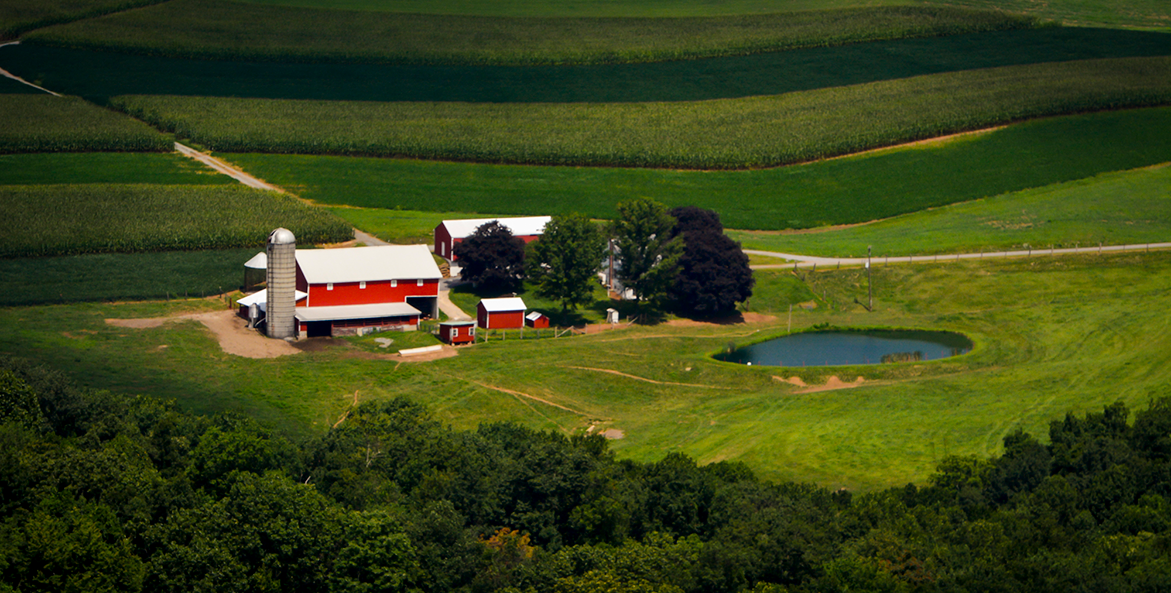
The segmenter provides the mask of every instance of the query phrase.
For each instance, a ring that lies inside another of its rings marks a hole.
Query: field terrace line
[[[795,267],[802,268],[811,268],[815,266],[852,266],[865,265],[867,261],[874,263],[931,263],[990,258],[1034,257],[1080,254],[1103,253],[1112,253],[1171,249],[1171,242],[1152,243],[1053,249],[1037,249],[972,253],[946,254],[915,256],[843,258],[810,256],[797,254],[756,250],[744,250],[745,254],[782,259],[788,262],[783,264],[761,264],[749,266],[755,270],[786,269]]]

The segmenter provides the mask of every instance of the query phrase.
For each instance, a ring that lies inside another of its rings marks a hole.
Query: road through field
[[[868,260],[874,263],[932,263],[991,258],[1034,257],[1079,254],[1110,253],[1171,249],[1171,242],[1122,245],[1102,245],[1085,247],[1054,249],[1033,249],[1009,251],[911,256],[863,258],[845,258],[821,257],[787,253],[755,250],[744,250],[745,254],[787,260],[782,264],[761,264],[749,266],[753,269],[760,270],[793,268],[811,268],[817,266],[850,266],[865,265]]]

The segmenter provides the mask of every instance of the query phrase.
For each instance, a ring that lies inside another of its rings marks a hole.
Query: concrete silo
[[[279,228],[270,233],[266,247],[267,267],[266,332],[268,337],[283,339],[295,337],[296,324],[295,317],[295,299],[296,277],[295,238],[292,232],[283,228]]]

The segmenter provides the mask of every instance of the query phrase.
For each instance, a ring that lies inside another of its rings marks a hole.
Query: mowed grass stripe
[[[66,185],[0,186],[0,218],[7,222],[7,231],[0,238],[0,257],[19,257],[122,252],[222,249],[263,245],[271,229],[283,226],[293,231],[302,244],[341,242],[352,238],[351,227],[326,211],[308,206],[290,197],[239,186],[197,186],[89,184]]]
[[[113,98],[114,105],[165,130],[220,151],[415,157],[442,160],[531,164],[718,169],[766,167],[818,159],[1041,116],[1095,110],[1171,103],[1171,58],[1134,58],[1025,66],[952,73],[776,96],[686,103],[594,104],[505,104],[333,102],[158,96],[130,96]]]
[[[1171,165],[1163,164],[1152,168],[1112,173],[915,213],[852,228],[807,234],[778,234],[731,231],[731,236],[742,243],[745,248],[834,257],[863,257],[870,246],[879,262],[883,256],[960,253],[1031,248],[1042,255],[1050,248],[1083,246],[1171,242]]]
[[[41,30],[29,35],[30,40],[65,47],[108,49],[187,58],[248,60],[487,64],[563,64],[643,62],[745,54],[886,39],[948,35],[1036,26],[1033,20],[994,11],[976,11],[939,7],[889,7],[732,16],[658,19],[632,18],[522,18],[405,14],[278,7],[216,0],[172,0],[164,4],[120,14]]]
[[[1171,55],[1171,34],[1130,31],[1050,27],[1041,29],[990,32],[941,38],[907,39],[731,57],[635,64],[524,67],[247,62],[181,59],[68,49],[24,44],[0,49],[0,65],[53,90],[102,102],[116,95],[177,95],[361,101],[398,101],[498,103],[585,103],[687,101],[774,95],[965,70],[1080,60]]]
[[[147,125],[119,113],[92,105],[76,97],[59,97],[43,94],[0,94],[0,153],[120,151],[170,151],[173,143],[164,135]]]

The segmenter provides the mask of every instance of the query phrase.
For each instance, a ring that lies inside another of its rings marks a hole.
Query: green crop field
[[[621,18],[592,19],[480,17],[305,9],[230,2],[225,0],[172,0],[157,6],[44,29],[30,34],[28,39],[37,43],[88,49],[111,49],[177,57],[258,60],[377,61],[407,63],[542,64],[641,62],[733,55],[885,39],[947,35],[1035,26],[1033,21],[995,11],[975,11],[938,7],[894,7],[717,17],[657,19]]]
[[[147,125],[118,113],[97,107],[76,97],[56,97],[45,94],[0,94],[0,153],[39,152],[136,151],[168,151],[172,149],[172,141]]]
[[[0,6],[0,40],[14,38],[24,32],[55,24],[64,23],[111,13],[135,7],[158,3],[167,0],[5,0]]]
[[[144,96],[115,97],[114,105],[163,129],[223,152],[320,153],[411,157],[462,161],[707,169],[765,167],[817,159],[1035,117],[1110,108],[1171,103],[1171,58],[1137,58],[1012,67],[951,73],[773,96],[685,103],[557,104],[381,103]]]
[[[230,178],[216,172],[195,160],[173,153],[35,153],[0,155],[0,185],[77,184],[111,183],[116,184],[207,185],[223,185],[237,183]]]
[[[223,354],[205,329],[191,320],[143,330],[107,326],[105,318],[153,317],[198,308],[224,307],[216,302],[57,306],[0,309],[0,351],[33,357],[65,370],[87,385],[175,398],[186,408],[205,412],[232,410],[247,412],[296,436],[320,435],[353,402],[404,395],[426,404],[440,419],[462,428],[505,418],[539,428],[573,432],[595,423],[625,431],[625,438],[611,443],[621,457],[655,460],[670,451],[683,451],[703,462],[739,459],[770,479],[792,479],[865,490],[923,480],[945,454],[986,456],[999,450],[1002,437],[1018,428],[1043,436],[1047,423],[1068,412],[1083,413],[1120,400],[1137,409],[1165,391],[1171,379],[1167,278],[1171,276],[1171,253],[891,267],[874,269],[876,311],[869,314],[852,302],[866,291],[858,269],[807,275],[804,285],[788,272],[761,273],[753,311],[777,314],[773,321],[748,325],[665,325],[619,329],[576,338],[497,341],[464,349],[455,357],[424,364],[379,359],[372,337],[318,342],[312,351],[275,359],[254,360]],[[928,363],[822,369],[746,367],[711,361],[705,354],[785,331],[788,303],[812,293],[826,296],[817,309],[793,311],[794,330],[817,324],[937,328],[965,332],[977,342],[977,350],[962,358]],[[867,379],[860,388],[805,393],[772,377],[797,376],[816,386],[831,376]],[[559,409],[520,393],[563,406]]]
[[[93,254],[71,256],[0,259],[0,306],[17,306],[95,301],[124,301],[177,299],[218,295],[235,290],[243,284],[243,263],[259,252],[257,247],[240,249],[170,252]]]
[[[864,222],[1096,175],[1171,161],[1171,139],[1163,131],[1171,127],[1171,108],[1156,108],[1045,119],[943,142],[789,167],[749,171],[715,172],[635,169],[511,166],[362,158],[244,154],[225,155],[229,161],[317,203],[375,208],[499,215],[581,213],[597,218],[614,217],[614,203],[638,197],[649,197],[670,205],[696,205],[718,211],[727,228],[784,229]],[[419,234],[430,230],[429,222],[420,225]]]
[[[263,245],[270,230],[283,226],[293,231],[304,244],[341,242],[352,238],[352,231],[347,224],[325,211],[312,208],[290,197],[239,186],[187,186],[91,184],[69,185],[0,186],[0,218],[7,220],[8,230],[0,239],[0,257],[15,257],[120,252],[220,249]]]
[[[1080,246],[1134,244],[1171,241],[1171,165],[1166,163],[1149,169],[1107,174],[925,211],[846,229],[800,234],[761,233],[734,231],[729,234],[747,248],[813,255],[862,257],[871,246],[876,256],[932,254],[1024,249],[1028,246],[1036,250]]]

